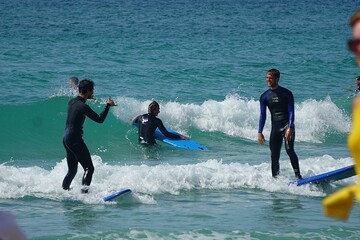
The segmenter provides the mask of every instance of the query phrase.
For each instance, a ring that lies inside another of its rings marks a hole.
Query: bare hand
[[[181,134],[180,139],[185,140],[190,140],[190,138],[186,136],[182,135]]]
[[[291,141],[293,137],[293,130],[290,128],[288,128],[285,132],[285,137],[286,141]]]
[[[262,133],[258,133],[258,143],[261,145],[263,145],[265,141],[264,136]]]
[[[107,105],[108,104],[111,106],[117,106],[111,98],[112,97],[108,97],[107,101]]]

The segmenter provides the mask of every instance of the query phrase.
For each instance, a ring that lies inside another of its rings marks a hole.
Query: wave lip
[[[183,132],[192,127],[200,130],[204,132],[220,132],[230,136],[238,137],[254,141],[257,141],[257,135],[259,116],[259,101],[252,99],[243,98],[236,94],[228,95],[223,101],[207,100],[201,104],[187,103],[182,103],[170,101],[166,102],[160,102],[161,110],[159,117],[169,126],[175,130]],[[332,101],[329,96],[323,100],[318,100],[310,99],[295,104],[295,115],[296,135],[297,141],[301,142],[320,143],[325,141],[327,136],[333,134],[338,134],[342,135],[350,132],[351,121],[350,117]],[[117,118],[125,122],[130,122],[130,119],[140,114],[147,112],[147,107],[151,100],[142,101],[132,98],[118,98],[119,106],[114,109],[114,113]],[[271,124],[270,113],[267,109],[267,119],[264,134],[267,139],[270,134]]]

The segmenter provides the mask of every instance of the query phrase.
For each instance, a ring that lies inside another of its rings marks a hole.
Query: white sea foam
[[[229,95],[223,101],[208,100],[200,104],[185,104],[177,102],[160,102],[161,112],[158,116],[173,128],[179,131],[185,132],[188,128],[193,127],[203,131],[213,132],[218,131],[226,134],[251,140],[257,140],[257,135],[259,116],[259,101],[251,99],[246,99],[242,98],[237,95]],[[337,134],[348,133],[351,126],[351,122],[350,118],[345,111],[337,107],[332,101],[330,96],[323,100],[313,100],[311,99],[295,104],[295,120],[297,141],[316,143],[323,142],[326,135],[334,133]],[[116,117],[126,122],[130,122],[132,118],[140,114],[147,112],[147,107],[151,101],[141,101],[131,98],[117,98],[118,106],[113,109]],[[264,130],[264,134],[267,139],[270,133],[271,124],[269,111],[267,111],[267,120]]]
[[[74,200],[89,203],[103,203],[102,198],[124,188],[129,188],[133,190],[133,201],[148,204],[156,204],[156,194],[170,194],[177,195],[185,191],[200,190],[224,190],[259,189],[270,192],[283,192],[297,195],[322,196],[326,194],[323,190],[314,185],[307,185],[299,187],[288,185],[289,180],[293,178],[292,170],[289,161],[281,161],[281,177],[273,179],[270,174],[270,163],[264,163],[257,165],[252,165],[240,163],[224,163],[220,160],[212,159],[195,164],[177,165],[161,164],[153,166],[141,165],[109,165],[103,162],[99,156],[92,156],[95,168],[95,172],[89,195],[80,193],[82,172],[81,166],[73,182],[71,191],[65,191],[61,189],[61,183],[67,171],[66,159],[62,160],[53,169],[48,170],[37,167],[18,168],[4,164],[0,165],[0,191],[3,198],[19,198],[28,196],[58,200]],[[302,175],[307,177],[344,167],[352,164],[352,158],[336,159],[328,155],[301,160]],[[336,186],[352,184],[356,182],[355,176],[338,182]]]

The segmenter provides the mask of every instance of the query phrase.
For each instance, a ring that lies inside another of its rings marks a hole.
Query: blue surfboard
[[[129,189],[125,189],[121,190],[115,193],[105,197],[103,199],[105,202],[110,201],[116,198],[116,197],[123,196],[126,194],[131,193],[131,190]]]
[[[351,165],[346,167],[335,170],[321,174],[310,177],[297,180],[289,183],[291,184],[295,184],[299,186],[310,183],[324,183],[341,180],[347,178],[351,177],[355,175],[356,175],[354,165]]]
[[[176,147],[194,150],[207,150],[209,149],[205,146],[200,144],[193,140],[182,140],[170,139],[163,135],[159,129],[158,127],[155,131],[155,139],[156,139],[165,143]],[[167,128],[166,128],[168,132],[170,132],[177,135],[181,135],[181,134],[171,129]],[[133,124],[134,126],[138,128],[138,124]]]
[[[180,140],[170,139],[163,135],[159,129],[157,128],[155,132],[155,139],[159,140],[163,142],[176,147],[194,150],[208,150],[208,148],[207,147],[200,144],[193,140]],[[170,132],[177,135],[181,135],[179,133],[168,128],[166,128],[168,132]]]

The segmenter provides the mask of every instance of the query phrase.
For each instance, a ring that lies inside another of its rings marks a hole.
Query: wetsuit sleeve
[[[266,119],[266,110],[265,95],[263,95],[265,94],[261,95],[260,100],[260,113],[259,124],[258,133],[262,133],[265,123]]]
[[[135,117],[132,121],[132,125],[138,125],[139,124],[139,120],[141,116],[140,114],[139,116]]]
[[[288,114],[289,124],[288,122],[289,128],[295,129],[294,128],[294,121],[295,117],[294,104],[294,98],[292,93],[290,91],[289,95],[288,104]]]
[[[105,120],[110,108],[110,106],[111,105],[107,104],[104,110],[99,114],[98,114],[94,111],[87,105],[85,105],[85,115],[94,121],[99,123],[103,123]]]
[[[175,139],[179,139],[177,140],[181,139],[179,135],[168,132],[166,128],[164,126],[161,120],[157,118],[156,120],[157,122],[157,126],[162,133],[168,138]]]

